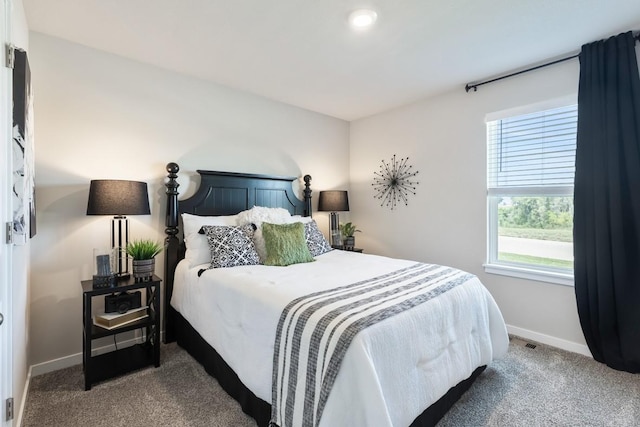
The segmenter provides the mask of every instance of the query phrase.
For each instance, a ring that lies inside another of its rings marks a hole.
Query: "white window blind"
[[[551,194],[558,192],[566,192],[567,186],[573,186],[574,181],[577,119],[577,104],[569,106],[501,119],[487,122],[488,160],[488,186],[489,194],[512,194],[529,192],[533,186],[540,192]]]

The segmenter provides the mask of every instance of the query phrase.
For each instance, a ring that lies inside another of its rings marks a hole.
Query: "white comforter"
[[[494,300],[476,277],[434,299],[383,321],[363,331],[356,336],[347,352],[326,406],[320,426],[407,426],[425,409],[446,393],[449,388],[466,378],[477,368],[506,353],[508,346],[508,338],[504,321]],[[261,399],[271,403],[273,354],[276,327],[282,310],[292,299],[319,290],[345,285],[415,264],[411,261],[334,250],[316,258],[315,262],[284,267],[250,266],[208,270],[198,279],[197,273],[203,266],[190,268],[184,261],[177,267],[172,304],[225,360],[238,375],[241,381]]]

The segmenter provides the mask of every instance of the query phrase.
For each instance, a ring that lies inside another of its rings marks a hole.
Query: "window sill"
[[[574,278],[572,274],[548,271],[542,271],[513,265],[497,264],[484,264],[484,268],[486,273],[508,276],[531,280],[557,284],[574,287]]]

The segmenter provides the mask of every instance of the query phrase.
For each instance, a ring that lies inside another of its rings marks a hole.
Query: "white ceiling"
[[[629,30],[640,30],[640,0],[239,0],[23,0],[30,30],[43,33],[168,69],[346,120],[358,119],[441,92],[478,80],[579,50],[583,44]],[[348,12],[366,6],[377,11],[378,17],[375,27],[365,32],[353,32],[347,24]]]

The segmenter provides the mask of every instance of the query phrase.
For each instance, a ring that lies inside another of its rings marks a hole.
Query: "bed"
[[[329,249],[308,262],[282,267],[255,265],[213,268],[197,263],[186,253],[181,219],[183,214],[201,217],[229,217],[249,211],[255,206],[284,209],[303,224],[312,223],[310,176],[304,176],[303,200],[297,197],[292,186],[298,178],[199,170],[200,184],[194,196],[178,201],[178,164],[168,163],[165,269],[165,342],[176,341],[200,363],[261,427],[270,425],[274,405],[274,425],[302,425],[433,426],[471,385],[490,361],[506,353],[508,338],[502,316],[490,295],[474,275],[447,267]],[[332,309],[339,301],[350,309],[356,305],[346,301],[373,301],[363,294],[392,295],[393,303],[366,302],[348,314],[334,316],[330,335],[318,335],[319,326],[306,333],[306,317],[298,335],[288,333],[299,328],[293,319],[325,297]],[[397,289],[402,289],[402,304],[397,304]],[[376,314],[364,316],[373,306]],[[316,341],[325,346],[311,349]],[[400,305],[404,307],[402,313],[394,310]]]

